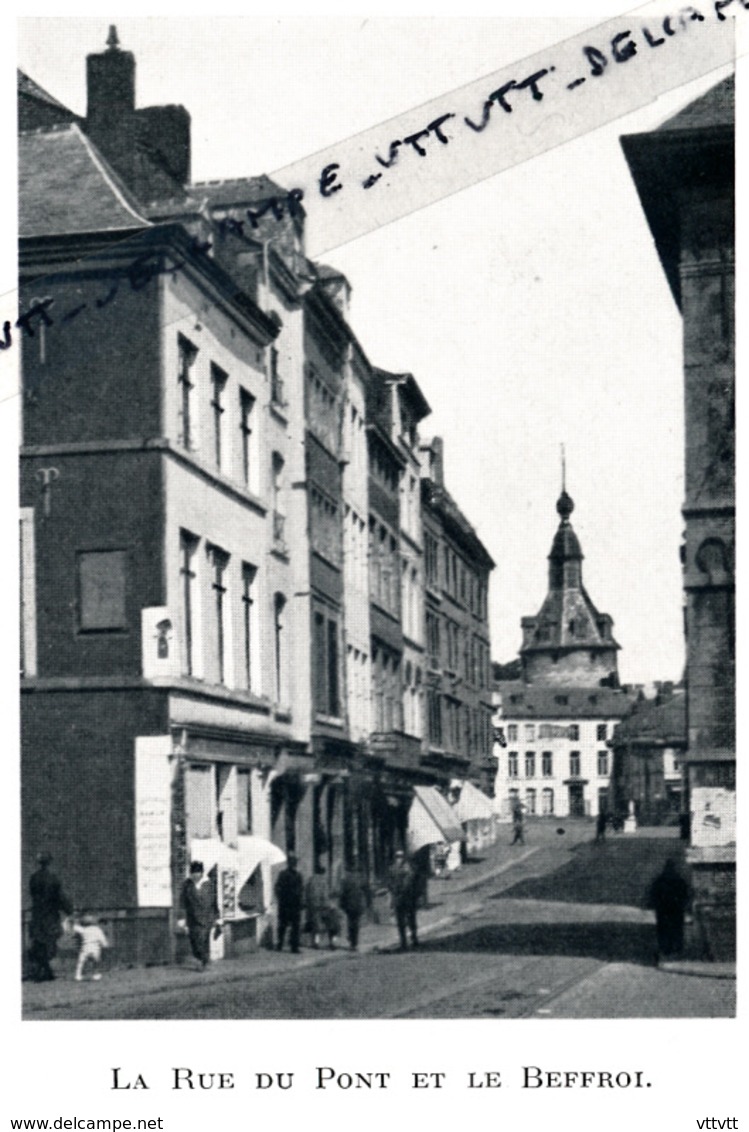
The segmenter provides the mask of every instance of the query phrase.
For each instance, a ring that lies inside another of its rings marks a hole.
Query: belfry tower
[[[613,621],[609,615],[598,611],[584,588],[582,581],[582,552],[579,540],[569,520],[575,504],[566,491],[563,478],[562,491],[556,506],[560,519],[549,556],[549,579],[547,596],[537,616],[522,618],[523,641],[520,652],[524,680],[529,683],[588,688],[598,686],[618,687],[617,652],[620,647],[612,636]]]

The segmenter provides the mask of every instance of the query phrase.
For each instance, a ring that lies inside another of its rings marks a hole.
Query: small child
[[[95,967],[100,963],[102,950],[109,947],[109,942],[94,916],[86,913],[82,915],[79,920],[74,923],[73,932],[79,937],[80,945],[75,974],[75,981],[83,981],[85,968],[88,960],[92,960]],[[91,977],[93,981],[99,981],[103,976],[96,970]]]

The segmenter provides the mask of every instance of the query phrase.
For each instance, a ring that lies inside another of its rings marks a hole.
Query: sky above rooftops
[[[412,372],[434,411],[422,424],[422,437],[444,436],[446,484],[495,560],[490,601],[493,657],[508,662],[520,648],[520,617],[538,612],[547,590],[547,557],[558,522],[555,505],[560,489],[560,443],[567,445],[567,487],[576,504],[572,522],[582,544],[584,581],[595,605],[613,616],[623,682],[679,679],[683,665],[681,574],[678,553],[683,525],[683,395],[680,318],[664,278],[619,143],[619,135],[654,129],[723,77],[723,71],[673,93],[647,108],[336,250],[325,257],[353,286],[350,320],[371,362],[393,372]],[[193,179],[205,180],[270,174],[303,156],[578,31],[595,21],[429,19],[118,19],[120,43],[137,57],[138,104],[183,103],[193,116]],[[104,47],[109,19],[25,19],[20,20],[18,64],[50,93],[79,114],[85,113],[85,55]]]

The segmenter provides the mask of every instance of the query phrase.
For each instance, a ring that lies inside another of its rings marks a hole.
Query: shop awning
[[[265,863],[273,865],[282,863],[286,861],[286,854],[274,843],[264,838],[254,835],[240,835],[238,839],[238,870],[243,883],[248,879],[260,864]]]
[[[190,845],[190,862],[201,861],[206,874],[217,865],[226,870],[236,870],[238,866],[238,851],[228,846],[218,838],[193,838]]]
[[[463,822],[480,819],[492,819],[494,815],[494,810],[490,799],[471,783],[467,781],[462,783],[459,800],[454,804],[453,809],[459,820]]]
[[[416,786],[414,790],[415,796],[409,812],[409,840],[413,853],[426,845],[442,842],[449,842],[465,840],[465,834],[452,808],[435,787]]]

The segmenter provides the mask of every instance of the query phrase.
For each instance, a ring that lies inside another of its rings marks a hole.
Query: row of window
[[[468,685],[475,687],[488,687],[490,680],[490,661],[489,646],[450,618],[429,609],[426,613],[426,631],[427,649],[431,669],[438,671],[443,668],[463,678]]]
[[[554,814],[554,791],[551,787],[542,788],[541,795],[541,814],[545,816],[549,816]],[[524,805],[526,813],[534,816],[537,812],[537,791],[531,787],[525,790]],[[512,789],[509,794],[511,808],[521,801],[519,790]]]
[[[209,362],[209,379],[205,412],[201,406],[201,383],[195,375],[194,367],[199,353],[198,347],[183,335],[178,334],[179,444],[189,452],[199,452],[223,474],[239,479],[254,494],[261,492],[259,455],[257,440],[258,426],[255,397],[245,388],[239,386],[236,403],[231,403],[228,393],[229,375],[214,362]],[[271,379],[277,371],[277,352],[271,350]]]
[[[478,577],[463,561],[447,543],[442,544],[442,556],[440,556],[440,542],[430,531],[424,531],[424,551],[426,584],[434,589],[443,589],[455,599],[463,604],[476,616],[483,619],[487,618],[487,586],[485,580]]]
[[[433,746],[463,752],[473,755],[478,751],[489,753],[491,749],[492,737],[491,719],[488,711],[482,708],[472,707],[430,687],[427,693],[427,719],[429,743]]]
[[[313,550],[333,565],[340,568],[342,561],[342,551],[341,530],[338,505],[333,499],[312,484],[310,491],[310,542]]]
[[[397,539],[380,523],[370,516],[369,523],[370,594],[371,599],[396,617],[400,617],[401,582],[400,573],[400,557]]]
[[[580,728],[579,724],[562,725],[544,724],[537,725],[532,723],[526,723],[524,727],[524,738],[526,742],[533,742],[537,739],[565,737],[571,741],[580,741]],[[605,742],[608,738],[608,724],[599,722],[596,726],[596,741]],[[507,740],[512,743],[519,741],[519,724],[507,724]],[[559,734],[561,728],[564,732],[563,736]]]
[[[285,596],[278,591],[272,598],[273,639],[273,688],[263,688],[260,667],[260,617],[257,598],[257,566],[241,561],[237,568],[225,550],[202,539],[191,532],[182,529],[180,536],[181,621],[183,626],[182,665],[184,673],[217,683],[272,694],[277,703],[286,702]],[[234,640],[238,628],[240,640]]]
[[[553,753],[545,750],[541,755],[541,777],[554,777],[554,766]],[[526,778],[536,778],[537,768],[536,752],[527,751],[524,757],[524,770]],[[507,776],[511,778],[519,777],[519,753],[515,751],[509,751],[507,757]],[[581,773],[581,752],[572,750],[569,755],[569,777],[579,777]],[[597,753],[597,775],[603,777],[609,775],[609,753],[606,749]]]
[[[338,396],[322,378],[313,365],[306,366],[306,403],[307,421],[311,431],[325,446],[330,451],[335,454],[339,453],[341,445],[340,429],[341,421]]]

